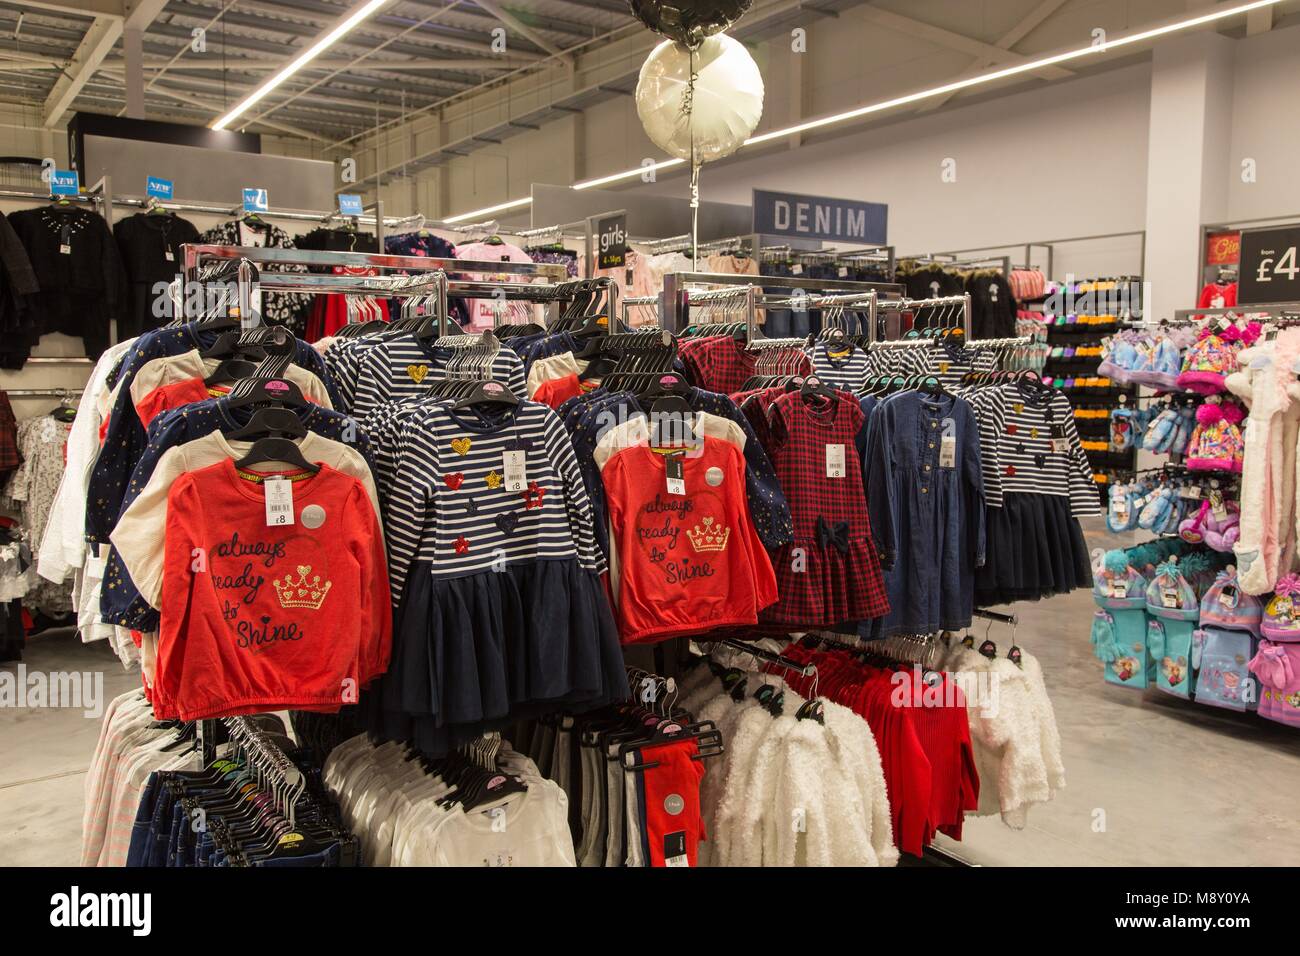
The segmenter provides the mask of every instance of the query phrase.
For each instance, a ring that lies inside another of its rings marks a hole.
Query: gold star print
[[[494,470],[485,477],[485,480],[489,488],[496,489],[500,487],[503,481],[502,477]]]

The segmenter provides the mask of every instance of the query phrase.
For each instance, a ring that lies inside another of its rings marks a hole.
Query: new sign
[[[261,212],[267,212],[269,208],[269,202],[268,191],[263,188],[244,188],[242,192],[243,196],[243,208],[246,213]]]
[[[338,206],[340,214],[346,216],[361,216],[363,211],[362,206],[362,200],[360,194],[338,194]]]
[[[160,200],[169,201],[173,199],[174,190],[173,181],[153,176],[147,176],[146,191],[147,196],[156,198]]]
[[[859,243],[866,245],[884,245],[887,240],[887,204],[759,190],[753,190],[753,231],[760,234]]]
[[[53,170],[50,174],[50,190],[52,195],[61,196],[74,196],[80,193],[79,181],[79,175],[77,170]]]

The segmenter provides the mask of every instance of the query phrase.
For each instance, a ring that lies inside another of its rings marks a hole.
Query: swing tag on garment
[[[666,478],[667,490],[670,495],[685,496],[686,492],[684,477],[683,455],[679,453],[666,457]]]
[[[1222,588],[1218,597],[1219,602],[1222,607],[1228,610],[1233,610],[1238,606],[1239,600],[1237,591],[1235,587],[1229,585]]]
[[[831,478],[845,478],[846,470],[845,445],[841,443],[826,444],[826,477]]]
[[[1162,586],[1160,590],[1161,591],[1162,607],[1171,609],[1179,607],[1179,593],[1177,587]]]
[[[1052,453],[1064,453],[1068,451],[1068,442],[1066,438],[1063,425],[1055,424],[1050,426],[1050,445]]]
[[[1209,493],[1209,499],[1213,516],[1217,519],[1222,520],[1228,518],[1228,511],[1225,504],[1222,491],[1218,489],[1211,489]]]
[[[270,478],[264,481],[266,522],[267,526],[282,526],[294,524],[292,481],[281,478]]]
[[[794,263],[791,269],[793,275],[802,275],[804,270],[802,264],[798,263]]]
[[[1110,580],[1109,593],[1110,598],[1127,598],[1127,583],[1126,579],[1118,578]]]
[[[510,492],[521,492],[527,489],[526,450],[506,450],[503,454],[503,466],[505,489]]]
[[[664,835],[664,858],[666,867],[689,867],[689,862],[686,850],[686,836],[685,831],[678,831]]]
[[[848,275],[848,268],[845,266],[840,266],[838,269],[838,278],[846,278]]]
[[[1190,500],[1199,500],[1201,496],[1201,489],[1199,485],[1190,485],[1182,487],[1179,491],[1179,497]]]
[[[166,261],[171,262],[175,262],[175,255],[171,249],[166,249],[164,253],[164,257]]]
[[[63,255],[71,255],[71,227],[66,223],[61,226],[59,253]]]
[[[956,440],[954,434],[941,437],[939,461],[940,467],[947,468],[955,468]]]

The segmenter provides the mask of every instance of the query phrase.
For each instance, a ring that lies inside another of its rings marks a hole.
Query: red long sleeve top
[[[391,642],[391,604],[382,536],[374,509],[361,482],[322,464],[318,473],[293,481],[294,524],[268,526],[263,484],[240,476],[230,458],[185,474],[173,484],[168,496],[160,632],[154,694],[155,714],[160,718],[200,719],[290,708],[331,712],[357,699],[356,690],[387,668]]]
[[[735,444],[706,435],[701,446],[677,455],[682,463],[685,495],[668,493],[666,456],[640,443],[618,452],[607,461],[601,473],[608,503],[612,545],[618,562],[617,615],[622,643],[651,642],[720,628],[756,624],[757,612],[777,599],[774,571],[748,511],[743,454]]]

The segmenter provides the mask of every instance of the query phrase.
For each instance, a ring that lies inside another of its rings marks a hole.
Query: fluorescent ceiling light
[[[268,80],[234,108],[210,126],[215,130],[222,130],[313,59],[318,56],[361,22],[390,0],[370,0],[340,22],[323,37],[297,57],[287,66]]]
[[[511,201],[479,209],[472,212],[446,218],[443,222],[450,223],[456,223],[522,206],[532,204],[531,196]]]
[[[932,97],[953,92],[1092,55],[1103,54],[1119,48],[1232,17],[1277,4],[1282,0],[1255,0],[1249,2],[1215,9],[1200,15],[1085,47],[1047,56],[851,110],[750,137],[740,148],[751,146],[822,128]],[[572,188],[580,190],[636,178],[648,171],[683,165],[685,160],[669,159],[647,166],[643,166],[574,184]],[[461,221],[504,209],[531,204],[531,198],[525,198],[463,214],[445,221]]]

